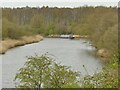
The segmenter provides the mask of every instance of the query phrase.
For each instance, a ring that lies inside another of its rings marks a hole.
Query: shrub
[[[82,83],[81,87],[84,88],[118,88],[118,61],[117,63],[116,60],[112,60],[112,61],[116,61],[114,62],[110,63],[105,66],[102,70],[101,72],[97,73],[96,72],[93,76],[89,75],[85,76],[81,81],[80,79],[80,83]]]
[[[19,81],[19,83],[15,85],[17,86],[15,87],[34,88],[42,88],[42,86],[45,88],[62,88],[77,87],[79,86],[77,80],[78,75],[79,77],[79,73],[77,72],[72,71],[71,72],[70,67],[69,67],[55,63],[52,59],[52,58],[49,57],[45,55],[40,56],[36,55],[35,57],[31,56],[32,57],[28,57],[28,61],[25,64],[23,68],[19,69],[19,72],[16,74],[15,81]]]

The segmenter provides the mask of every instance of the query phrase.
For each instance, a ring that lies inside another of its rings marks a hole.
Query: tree
[[[41,15],[34,15],[31,20],[30,23],[33,28],[39,28],[43,27],[44,21],[44,17]]]
[[[79,85],[77,81],[77,76],[78,78],[79,74],[80,73],[72,71],[71,72],[70,67],[69,67],[55,63],[52,58],[49,57],[45,55],[40,56],[36,55],[35,57],[31,56],[32,57],[28,57],[28,61],[25,64],[23,68],[19,69],[19,71],[16,75],[15,78],[15,82],[18,81],[18,85],[16,82],[16,87],[23,88],[43,88],[41,87],[46,88],[65,88],[74,87],[78,87]]]
[[[28,57],[28,61],[26,62],[24,67],[20,69],[18,73],[16,75],[15,80],[19,79],[18,80],[20,81],[19,85],[16,86],[19,87],[25,87],[34,88],[38,88],[40,87],[41,89],[41,85],[44,81],[45,74],[46,76],[49,72],[50,66],[52,62],[51,58],[48,57],[43,55],[39,57],[39,56],[36,55],[35,57],[31,56],[32,57]]]
[[[79,88],[79,86],[78,82],[77,77],[79,77],[79,73],[78,72],[74,72],[70,70],[70,67],[62,65],[57,64],[53,64],[55,65],[51,68],[51,72],[49,76],[50,77],[46,77],[44,87],[49,88]]]

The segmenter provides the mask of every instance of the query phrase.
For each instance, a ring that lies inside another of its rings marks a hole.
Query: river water
[[[15,75],[20,68],[23,67],[24,64],[27,59],[26,55],[27,56],[34,56],[36,52],[36,54],[41,55],[47,53],[52,57],[59,63],[59,62],[63,65],[71,66],[71,69],[77,71],[81,72],[82,75],[88,74],[92,75],[93,73],[97,72],[102,68],[102,64],[99,59],[99,58],[96,57],[95,52],[95,48],[91,46],[90,42],[89,41],[84,39],[76,40],[65,39],[51,38],[45,38],[44,40],[37,43],[27,45],[14,48],[7,51],[6,54],[2,55],[0,55],[1,58],[2,56],[2,87],[5,88],[11,88],[15,87],[14,84],[13,80],[15,76]],[[83,64],[86,67],[87,71],[83,68]]]

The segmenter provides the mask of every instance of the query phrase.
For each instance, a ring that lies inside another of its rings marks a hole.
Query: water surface
[[[55,39],[47,38],[37,43],[31,44],[19,47],[14,48],[9,50],[6,54],[2,55],[0,55],[1,58],[2,56],[2,69],[3,67],[2,76],[2,84],[3,88],[12,88],[14,87],[14,83],[13,80],[15,76],[15,75],[20,68],[23,67],[24,64],[27,59],[26,56],[31,56],[35,55],[35,53],[39,55],[45,54],[47,52],[53,57],[56,59],[56,62],[61,62],[61,64],[69,66],[71,66],[71,69],[76,71],[80,71],[84,76],[88,71],[89,74],[92,74],[96,72],[100,69],[102,68],[102,64],[101,64],[99,59],[96,57],[95,52],[95,48],[91,46],[90,42],[88,41],[83,39],[79,40],[61,39]],[[85,70],[83,67],[84,64],[85,68],[86,66],[87,72]]]

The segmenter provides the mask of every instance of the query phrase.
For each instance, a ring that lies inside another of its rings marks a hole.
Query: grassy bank
[[[24,45],[33,43],[41,41],[43,38],[43,37],[39,35],[36,35],[32,36],[24,36],[19,39],[6,39],[2,41],[0,41],[0,54],[4,54],[8,49],[13,48],[19,46],[23,46]]]

